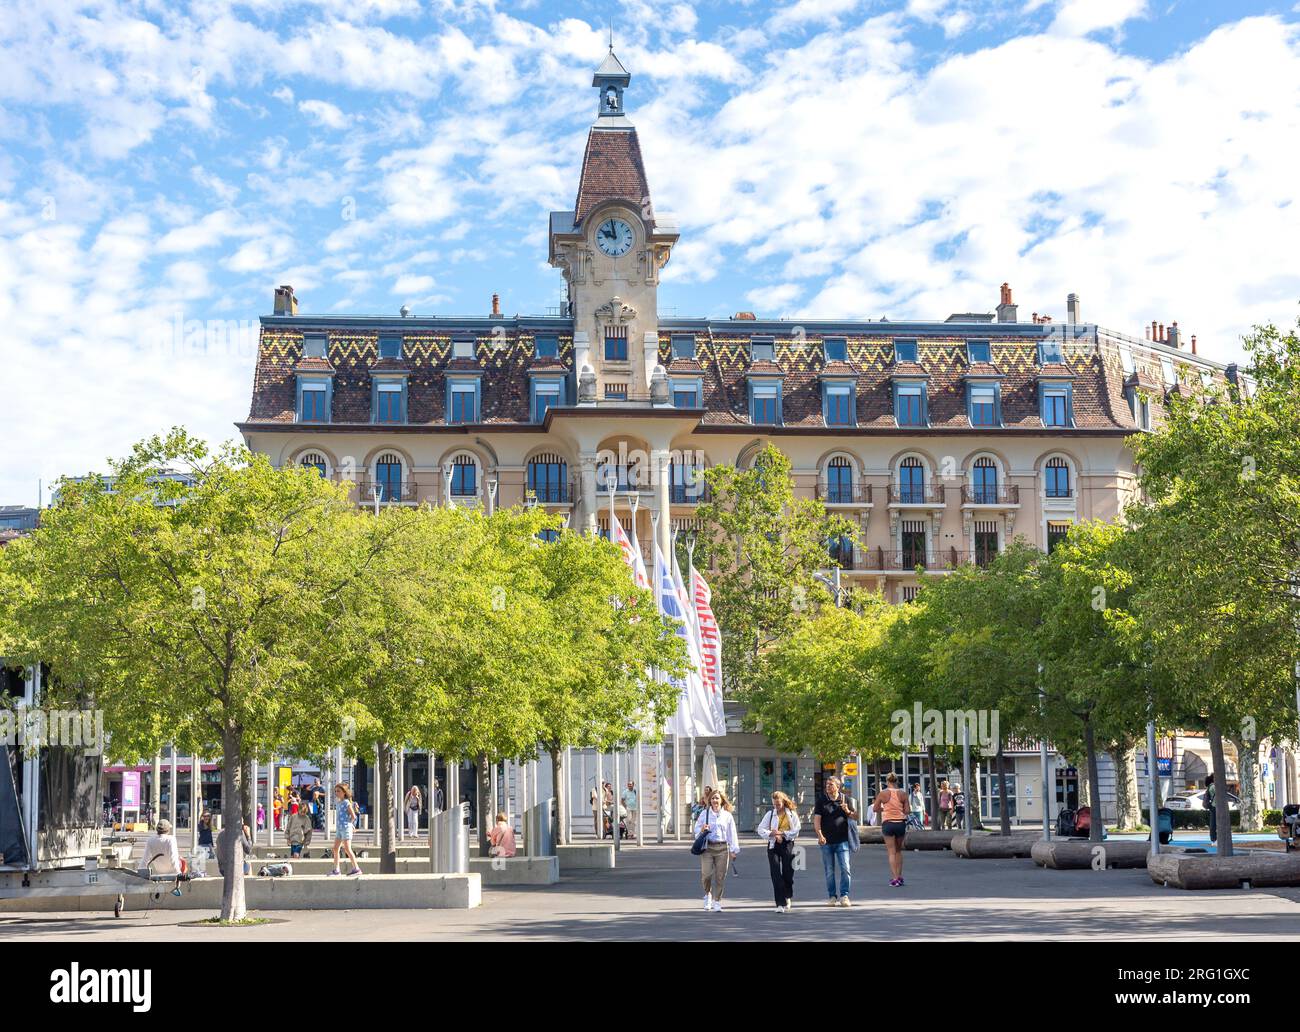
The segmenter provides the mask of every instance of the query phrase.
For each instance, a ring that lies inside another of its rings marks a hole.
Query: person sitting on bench
[[[170,821],[163,819],[157,822],[154,834],[146,842],[144,857],[146,869],[150,877],[161,880],[173,877],[175,884],[173,890],[173,895],[180,895],[179,881],[189,880],[188,866],[187,861],[180,857],[178,844]]]

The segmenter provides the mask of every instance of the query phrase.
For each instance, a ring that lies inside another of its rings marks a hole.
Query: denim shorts
[[[907,820],[894,820],[892,821],[884,821],[882,825],[882,834],[885,836],[904,838],[906,834],[907,824]]]
[[[335,841],[351,841],[353,837],[354,826],[349,823],[341,823],[336,826]]]

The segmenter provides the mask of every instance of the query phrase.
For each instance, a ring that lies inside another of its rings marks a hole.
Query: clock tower
[[[631,77],[611,49],[592,78],[599,97],[598,115],[589,132],[574,209],[550,214],[549,261],[565,275],[569,312],[574,322],[575,368],[579,405],[667,403],[666,382],[653,391],[658,357],[657,289],[661,272],[679,235],[674,217],[653,209],[636,131],[625,115],[624,96]]]

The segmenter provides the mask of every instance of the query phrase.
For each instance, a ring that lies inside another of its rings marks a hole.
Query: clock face
[[[597,227],[595,235],[596,244],[603,253],[612,257],[624,256],[633,246],[634,236],[631,226],[622,219],[608,218]]]

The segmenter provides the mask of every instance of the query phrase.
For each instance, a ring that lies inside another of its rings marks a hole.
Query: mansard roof
[[[859,322],[760,322],[700,319],[663,321],[659,330],[659,359],[670,375],[699,379],[703,388],[702,433],[748,429],[748,378],[754,372],[782,377],[783,426],[763,432],[878,433],[1130,432],[1137,429],[1128,404],[1124,349],[1140,383],[1161,384],[1161,361],[1172,357],[1181,377],[1196,391],[1205,370],[1220,384],[1225,380],[1222,365],[1166,347],[1117,335],[1093,325],[986,324]],[[326,334],[328,367],[334,371],[332,425],[357,427],[371,423],[371,375],[379,370],[378,339],[400,333],[404,340],[402,364],[408,373],[408,428],[445,426],[447,374],[472,369],[482,373],[481,423],[502,428],[529,425],[529,373],[543,370],[573,376],[572,324],[568,319],[519,317],[512,319],[357,317],[263,316],[251,411],[245,426],[294,424],[295,373],[301,371],[304,334]],[[1001,386],[1002,428],[971,428],[966,409],[967,339],[988,340]],[[822,343],[826,336],[844,337],[857,397],[857,428],[824,427],[821,397],[823,377],[828,371]],[[893,395],[895,339],[917,342],[917,368],[927,379],[929,426],[920,430],[895,426]],[[1044,428],[1040,417],[1038,343],[1048,337],[1060,342],[1063,361],[1051,375],[1072,378],[1074,429]],[[775,360],[756,369],[750,360],[750,343],[755,336],[775,341]],[[673,359],[671,337],[685,333],[695,337],[695,359]],[[540,335],[558,338],[558,358],[536,360],[534,341]],[[453,359],[452,341],[469,337],[476,341],[475,360]]]

